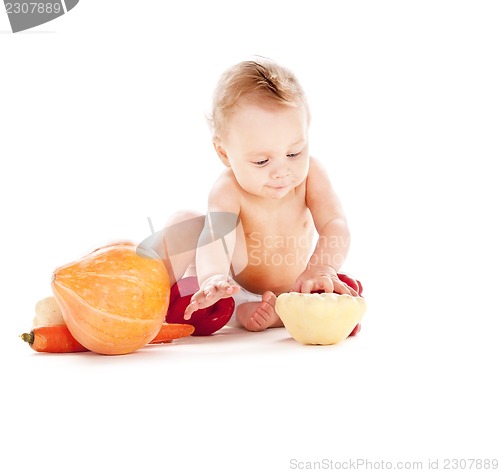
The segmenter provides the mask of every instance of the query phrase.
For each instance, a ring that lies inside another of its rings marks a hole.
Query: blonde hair
[[[208,116],[208,120],[214,140],[221,137],[226,129],[228,118],[243,98],[251,98],[272,104],[292,106],[293,107],[304,106],[309,123],[310,113],[305,94],[295,75],[288,69],[267,58],[259,57],[254,60],[244,61],[232,66],[222,74],[214,91],[211,115]]]

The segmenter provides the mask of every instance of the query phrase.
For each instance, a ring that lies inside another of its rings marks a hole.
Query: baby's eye
[[[264,160],[262,160],[255,162],[252,163],[256,165],[257,166],[263,166],[270,160],[266,159]]]
[[[299,156],[300,154],[300,152],[296,153],[287,154],[288,159],[289,158],[295,158]]]

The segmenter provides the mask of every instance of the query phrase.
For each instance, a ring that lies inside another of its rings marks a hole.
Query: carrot
[[[166,343],[170,342],[175,339],[186,337],[190,335],[194,332],[194,326],[187,324],[164,323],[161,328],[159,332],[156,336],[149,344],[155,344]]]
[[[68,329],[66,325],[54,325],[34,328],[30,333],[23,333],[21,336],[22,340],[28,343],[32,349],[38,352],[61,353],[65,353],[89,351],[75,339]],[[194,327],[188,324],[174,324],[164,323],[156,336],[149,344],[154,344],[167,343],[179,338],[187,337],[193,333]]]
[[[33,329],[30,333],[23,333],[21,336],[22,340],[28,343],[32,349],[38,352],[64,353],[88,351],[88,349],[81,345],[71,334],[66,325],[55,325],[51,326],[39,327]]]

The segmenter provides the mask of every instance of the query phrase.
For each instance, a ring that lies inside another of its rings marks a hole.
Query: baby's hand
[[[357,292],[339,279],[335,270],[329,266],[312,266],[305,270],[297,279],[292,289],[293,292],[309,293],[317,291],[323,291],[327,293],[332,293],[345,294],[353,296],[358,296]]]
[[[240,288],[232,279],[227,276],[221,275],[216,275],[209,278],[202,283],[199,290],[191,298],[191,302],[187,307],[184,314],[184,319],[189,320],[193,312],[210,306],[214,304],[219,300],[223,298],[227,298],[232,296],[238,292]]]

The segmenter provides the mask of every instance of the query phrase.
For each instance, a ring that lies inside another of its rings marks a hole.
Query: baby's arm
[[[222,298],[227,298],[237,293],[240,288],[229,275],[231,266],[231,261],[236,239],[236,229],[239,212],[239,195],[229,177],[223,175],[215,184],[209,196],[208,211],[204,228],[201,235],[196,253],[196,271],[200,288],[193,296],[185,312],[185,319],[189,320],[193,312],[212,305]]]
[[[296,281],[292,290],[305,293],[321,290],[325,292],[333,292],[344,294],[357,295],[356,292],[338,278],[337,274],[348,253],[350,241],[350,235],[345,216],[340,201],[334,191],[325,170],[316,159],[311,158],[310,167],[307,182],[306,204],[310,210],[319,235],[318,242],[305,270]]]

